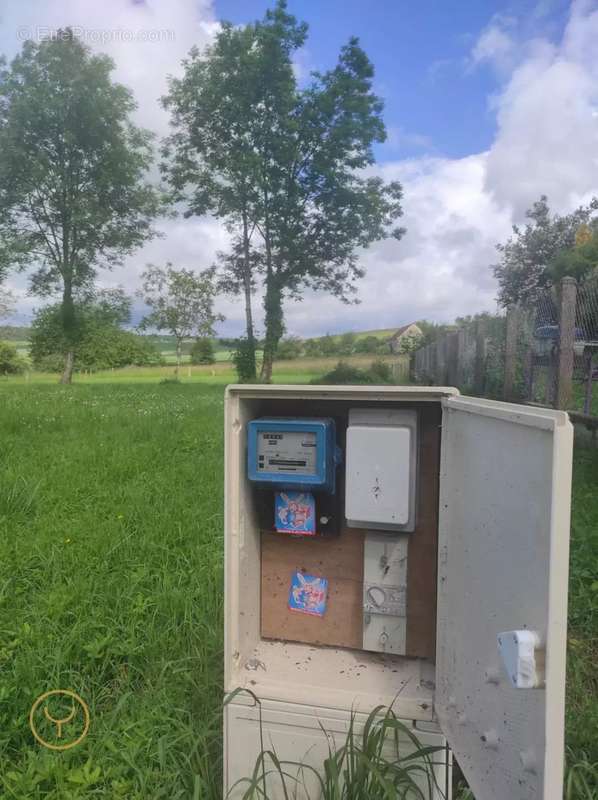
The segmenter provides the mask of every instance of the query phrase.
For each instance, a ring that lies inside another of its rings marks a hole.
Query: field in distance
[[[309,383],[312,379],[320,377],[333,369],[340,360],[357,368],[366,369],[375,361],[382,361],[389,364],[400,364],[408,369],[408,358],[404,356],[384,356],[361,355],[338,358],[340,356],[312,358],[305,357],[286,361],[279,360],[274,363],[273,382],[288,383]],[[174,377],[174,363],[162,366],[142,367],[127,367],[120,369],[99,371],[90,374],[75,373],[72,380],[76,383],[122,383],[141,382],[150,383]],[[181,368],[179,378],[185,382],[195,382],[209,384],[223,384],[234,383],[238,380],[231,361],[221,361],[211,365],[196,366],[185,363]],[[0,383],[56,383],[58,379],[57,374],[32,371],[24,375],[5,377]]]
[[[0,326],[0,340],[6,340],[15,345],[20,355],[25,357],[29,355],[28,327]],[[155,344],[166,365],[174,365],[176,361],[176,341],[174,336],[166,334],[148,334],[148,336]],[[214,340],[214,355],[217,365],[230,365],[231,361],[232,350],[221,343],[227,339],[219,339],[217,336]],[[374,337],[382,341],[390,338],[397,328],[358,331],[353,332],[356,342],[367,337]],[[190,360],[190,351],[195,339],[191,337],[183,340],[182,351],[182,363],[188,365]],[[329,339],[338,344],[344,334],[331,334]],[[301,357],[303,371],[303,362],[315,360],[307,355]],[[307,342],[323,337],[306,337],[302,342]],[[262,354],[259,349],[257,354],[260,359]],[[318,358],[315,361],[328,360]],[[367,356],[367,357],[370,361],[372,356]],[[351,360],[349,357],[342,360]]]

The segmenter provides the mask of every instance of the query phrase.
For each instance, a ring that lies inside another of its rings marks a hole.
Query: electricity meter
[[[248,480],[267,486],[327,492],[334,495],[336,467],[340,460],[340,452],[337,447],[334,419],[327,418],[282,418],[270,417],[250,421],[248,425]]]

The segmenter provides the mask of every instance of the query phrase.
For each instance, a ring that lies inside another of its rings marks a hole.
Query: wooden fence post
[[[464,387],[465,379],[465,354],[466,334],[465,329],[461,328],[456,333],[456,381],[455,385],[460,388]]]
[[[561,409],[570,408],[572,399],[572,387],[574,364],[575,327],[577,284],[575,279],[571,277],[565,277],[561,279],[559,303],[559,336],[557,374],[556,408]]]
[[[534,400],[534,353],[532,343],[528,341],[526,344],[526,348],[523,357],[524,388],[525,400],[532,401]]]
[[[443,335],[438,337],[436,341],[436,372],[435,379],[437,385],[443,386],[447,384],[446,354],[447,350],[447,336]]]
[[[505,400],[513,400],[516,364],[517,348],[518,320],[518,309],[513,306],[507,311],[506,324],[505,356],[504,375],[503,396]]]
[[[482,396],[485,390],[486,354],[486,326],[483,320],[476,321],[476,337],[474,371],[474,390],[476,394]]]
[[[449,386],[454,386],[458,385],[459,373],[459,331],[447,335],[447,376]]]

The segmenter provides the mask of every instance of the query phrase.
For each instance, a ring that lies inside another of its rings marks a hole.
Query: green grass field
[[[221,798],[222,604],[222,441],[224,373],[175,384],[148,383],[127,373],[116,380],[95,377],[70,387],[14,381],[0,382],[0,798],[67,800],[96,797],[135,800]],[[589,444],[576,448],[572,544],[567,735],[573,779],[598,762],[598,566],[596,556],[598,549],[598,448]],[[91,707],[91,729],[86,741],[72,750],[56,754],[35,744],[27,723],[32,701],[45,690],[68,687],[78,691]],[[598,796],[570,793],[571,798]]]
[[[75,373],[73,381],[77,384],[136,383],[153,383],[174,378],[174,365],[158,367],[132,367],[96,372],[91,374]],[[327,358],[306,358],[274,362],[273,382],[292,383],[308,382],[313,378],[318,377],[333,369],[339,363],[339,356]],[[222,362],[206,366],[192,366],[184,363],[180,371],[180,379],[185,382],[213,384],[227,384],[236,381],[236,374],[231,362]],[[31,372],[20,376],[0,377],[0,385],[29,384],[57,384],[58,376],[53,373]],[[408,369],[408,361],[405,356],[380,356],[365,355],[345,357],[341,360],[358,368],[367,368],[375,361],[383,361],[390,364],[402,363]]]

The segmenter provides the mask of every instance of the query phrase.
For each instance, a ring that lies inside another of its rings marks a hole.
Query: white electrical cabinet
[[[390,706],[425,746],[449,747],[436,754],[434,800],[450,797],[451,753],[455,756],[477,800],[561,800],[563,777],[565,661],[572,429],[566,413],[459,396],[455,389],[439,387],[243,386],[227,388],[225,409],[225,693],[241,689],[224,707],[224,795],[242,797],[263,744],[285,762],[303,763],[319,770],[330,750],[342,745],[353,714],[359,732],[368,714],[379,705]],[[272,419],[332,419],[342,462],[337,468],[335,493],[317,502],[317,524],[337,529],[323,536],[289,537],[270,529],[271,500],[269,492],[248,480],[247,430],[251,420]],[[324,616],[294,616],[287,604],[291,568],[327,578],[328,605]],[[297,797],[318,796],[307,770],[295,770]],[[268,796],[283,799],[285,789],[272,778]],[[403,753],[412,745],[406,736]]]

